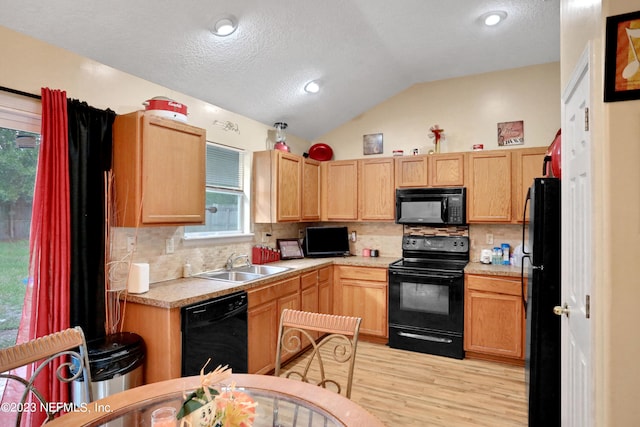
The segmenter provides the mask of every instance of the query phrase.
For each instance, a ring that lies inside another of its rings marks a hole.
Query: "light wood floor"
[[[432,426],[463,427],[467,426],[514,427],[527,425],[527,407],[523,368],[489,362],[468,359],[460,360],[394,349],[383,345],[360,341],[358,345],[351,399],[365,408],[388,426]],[[304,356],[289,363],[296,365],[304,362]]]

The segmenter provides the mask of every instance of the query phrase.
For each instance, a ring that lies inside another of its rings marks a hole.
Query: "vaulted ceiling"
[[[558,61],[560,57],[559,0],[191,0],[187,1],[151,0],[60,0],[43,2],[39,0],[0,0],[0,25],[34,37],[123,71],[269,125],[281,120],[289,124],[288,133],[311,140],[337,127],[414,84],[481,73]],[[238,21],[238,29],[227,37],[216,36],[209,31],[217,19],[232,14]],[[506,18],[499,26],[487,27],[481,21],[481,15],[493,10],[506,11]],[[311,95],[302,89],[312,79],[320,84],[320,92]]]

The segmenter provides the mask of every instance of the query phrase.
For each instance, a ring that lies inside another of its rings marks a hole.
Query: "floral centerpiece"
[[[431,134],[430,132],[429,137],[434,139],[435,148],[435,152],[438,153],[440,152],[440,143],[442,139],[443,141],[445,136],[444,133],[444,129],[439,128],[439,125],[436,124],[430,128]]]
[[[186,396],[183,404],[177,415],[181,427],[252,427],[255,416],[255,408],[257,404],[248,394],[235,390],[235,383],[221,391],[219,384],[231,375],[231,368],[219,366],[213,371],[205,375],[204,370],[209,361],[205,365],[200,372],[201,387]]]

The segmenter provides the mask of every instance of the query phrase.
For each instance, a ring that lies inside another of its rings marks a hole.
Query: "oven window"
[[[444,315],[449,315],[449,286],[426,284],[421,284],[409,282],[402,282],[400,288],[400,309],[403,310]]]

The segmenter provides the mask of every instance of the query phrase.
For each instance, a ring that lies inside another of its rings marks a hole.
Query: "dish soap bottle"
[[[182,276],[183,278],[187,278],[191,276],[191,265],[188,260],[187,260],[183,266]]]

